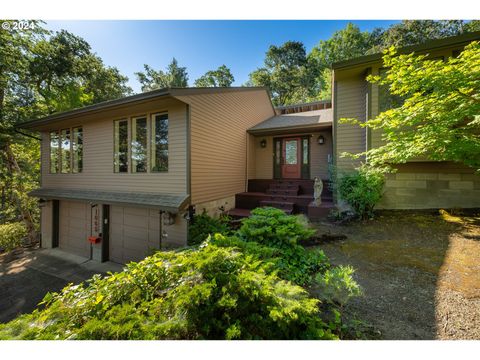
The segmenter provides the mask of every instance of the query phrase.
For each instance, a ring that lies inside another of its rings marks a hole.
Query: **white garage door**
[[[158,210],[152,210],[139,208],[115,206],[111,206],[110,213],[110,241],[109,256],[111,261],[122,263],[126,263],[130,261],[139,261],[149,254],[152,249],[158,249],[160,244],[160,216]]]
[[[84,202],[68,201],[60,201],[59,216],[59,247],[64,250],[81,256],[88,257],[90,256],[90,245],[87,239],[89,232],[89,226],[90,216],[89,212],[90,208],[89,204]]]

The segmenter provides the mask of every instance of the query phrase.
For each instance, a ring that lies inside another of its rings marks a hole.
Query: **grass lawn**
[[[353,315],[372,325],[380,338],[385,339],[480,339],[480,214],[457,216],[441,211],[434,214],[422,213],[390,212],[379,215],[375,220],[339,225],[320,223],[314,224],[321,234],[345,234],[347,239],[328,242],[319,245],[334,264],[352,265],[356,270],[354,277],[364,289],[364,296],[353,300],[346,308],[347,313]]]

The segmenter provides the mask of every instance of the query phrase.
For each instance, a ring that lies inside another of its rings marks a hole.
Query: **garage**
[[[109,253],[110,260],[119,263],[126,263],[130,261],[139,261],[156,249],[160,248],[160,215],[159,210],[131,207],[111,206],[110,211],[110,230]]]
[[[89,204],[85,202],[71,201],[65,201],[60,201],[59,218],[59,247],[64,250],[80,256],[89,257],[90,255],[90,245],[87,238],[89,234],[90,208]]]

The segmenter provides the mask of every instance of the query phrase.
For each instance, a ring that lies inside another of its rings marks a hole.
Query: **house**
[[[327,178],[328,159],[332,157],[332,142],[331,135],[332,113],[329,102],[308,105],[309,111],[296,114],[292,108],[278,109],[278,116],[266,88],[208,88],[162,89],[105,102],[23,123],[19,127],[39,132],[41,136],[41,187],[30,194],[40,199],[42,247],[57,247],[75,254],[101,261],[109,260],[122,263],[143,258],[151,249],[186,246],[188,235],[188,225],[197,213],[206,211],[212,214],[230,210],[235,207],[236,196],[252,208],[263,204],[286,205],[292,211],[295,204],[275,195],[277,185],[286,198],[300,201],[304,210],[313,199],[313,176]],[[292,185],[274,183],[274,178],[286,178],[297,181]],[[321,135],[324,143],[318,146],[317,140]],[[270,186],[273,194],[265,194]],[[279,164],[286,155],[285,165]]]
[[[340,174],[353,169],[359,163],[340,156],[344,152],[359,152],[381,143],[381,134],[338,122],[342,117],[355,117],[363,121],[379,113],[385,92],[365,80],[368,74],[382,72],[381,55],[376,54],[335,64],[333,68],[333,100],[273,108],[268,89],[255,87],[162,89],[105,102],[23,123],[18,127],[39,132],[41,136],[41,187],[30,194],[40,199],[41,213],[41,239],[43,247],[59,247],[70,252],[99,261],[109,260],[121,263],[141,259],[152,249],[162,249],[187,245],[188,227],[199,213],[205,211],[212,215],[227,212],[234,217],[247,216],[251,209],[260,206],[275,206],[289,213],[303,212],[311,218],[324,217],[333,206],[333,198],[326,185],[330,173],[334,168]],[[480,207],[480,179],[468,167],[446,162],[431,162],[420,159],[398,167],[398,172],[388,176],[382,208],[399,208]],[[472,40],[480,39],[480,32],[432,42],[402,50],[428,53],[431,57],[452,56]],[[323,191],[320,204],[314,200],[314,178],[323,180]]]
[[[396,100],[388,91],[366,82],[366,76],[370,74],[378,75],[382,70],[382,54],[375,54],[333,64],[333,93],[334,115],[333,129],[334,147],[334,163],[339,174],[349,171],[365,159],[354,161],[347,157],[340,157],[343,152],[359,153],[371,148],[377,147],[382,144],[381,132],[338,122],[342,118],[356,118],[363,122],[367,118],[373,118]],[[392,209],[426,209],[449,208],[480,208],[480,176],[474,174],[472,169],[457,163],[447,162],[432,162],[422,158],[397,166],[397,173],[387,175],[384,197],[377,208]],[[459,54],[467,44],[473,41],[480,41],[480,31],[453,37],[430,41],[424,44],[402,48],[398,52],[407,53],[428,54],[430,59],[445,59]]]

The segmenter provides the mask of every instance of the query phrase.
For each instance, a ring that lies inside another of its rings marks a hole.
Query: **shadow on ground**
[[[8,322],[23,313],[28,313],[34,310],[47,292],[57,292],[70,283],[79,283],[89,278],[96,273],[102,273],[109,269],[101,264],[89,268],[88,261],[82,264],[83,259],[71,259],[66,253],[63,259],[62,252],[56,252],[36,249],[38,250],[22,250],[7,254],[0,255],[0,323]],[[111,270],[118,270],[116,267]]]
[[[364,296],[354,300],[348,305],[346,312],[351,316],[356,316],[370,324],[381,333],[382,339],[480,339],[480,216],[455,216],[442,211],[436,214],[395,212],[382,214],[374,220],[343,225],[315,224],[321,234],[346,234],[348,239],[321,244],[320,246],[335,264],[352,265],[356,270],[355,277],[364,290]]]

